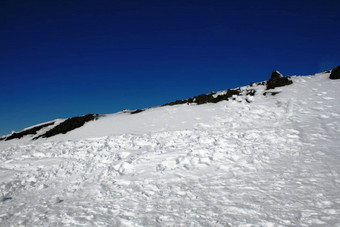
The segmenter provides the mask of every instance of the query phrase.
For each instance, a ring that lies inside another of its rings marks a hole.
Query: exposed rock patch
[[[6,141],[14,139],[19,139],[23,137],[24,136],[29,135],[33,135],[37,134],[38,131],[41,130],[41,129],[54,124],[54,122],[49,122],[51,123],[48,123],[41,125],[25,130],[21,131],[17,133],[15,132],[9,136],[1,139]]]
[[[284,77],[282,74],[275,70],[271,75],[271,76],[266,85],[267,90],[277,88],[275,87],[280,87],[292,84],[293,83],[290,79],[290,77]]]
[[[224,100],[228,100],[235,96],[239,96],[243,94],[243,93],[240,88],[236,88],[238,89],[228,89],[225,94],[220,94],[218,95],[214,92],[208,94],[204,94],[200,95],[184,100],[178,100],[162,105],[163,106],[170,106],[187,103],[195,103],[199,105],[207,103],[216,103]],[[245,92],[246,95],[254,96],[256,92],[254,89],[250,89]]]
[[[145,111],[144,109],[139,109],[135,110],[129,113],[134,114],[135,114]]]
[[[338,66],[332,70],[329,78],[332,79],[340,79],[340,65]]]
[[[66,134],[66,133],[82,126],[87,122],[98,119],[98,116],[100,115],[94,114],[86,114],[88,115],[77,117],[73,117],[66,120],[55,127],[48,131],[44,134],[38,137],[33,138],[36,139],[37,139],[41,137],[46,138],[54,136],[58,134]]]
[[[281,92],[264,92],[263,95],[266,96],[270,95],[274,96],[280,93]]]

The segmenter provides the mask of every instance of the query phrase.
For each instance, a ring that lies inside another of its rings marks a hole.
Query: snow
[[[108,115],[64,135],[32,141],[26,140],[0,141],[0,187],[2,195],[0,202],[0,226],[7,226],[81,226],[290,226],[340,226],[340,140],[340,81],[328,79],[329,73],[312,76],[292,77],[293,85],[274,89],[282,92],[275,96],[263,96],[264,86],[253,87],[258,91],[249,104],[243,100],[225,101],[216,104],[168,106],[150,109],[135,115],[124,113]]]

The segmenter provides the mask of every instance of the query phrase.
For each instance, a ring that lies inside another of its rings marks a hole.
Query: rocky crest
[[[277,88],[275,87],[280,87],[292,84],[293,83],[290,79],[290,77],[285,77],[279,72],[275,70],[276,71],[273,71],[269,80],[268,81],[266,86],[267,90]]]
[[[340,79],[340,65],[338,66],[332,70],[330,75],[330,79]]]

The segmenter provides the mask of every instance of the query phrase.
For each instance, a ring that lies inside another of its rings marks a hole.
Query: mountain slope
[[[330,73],[322,73],[311,76],[291,77],[292,85],[267,90],[266,85],[248,86],[239,90],[255,89],[257,96],[246,95],[232,97],[229,101],[199,105],[185,104],[152,108],[137,114],[121,113],[101,117],[67,133],[32,141],[30,137],[0,142],[0,186],[2,194],[0,205],[0,224],[4,226],[17,225],[36,226],[40,225],[135,226],[172,226],[176,225],[191,226],[309,226],[313,225],[336,226],[340,221],[340,165],[340,141],[340,80],[329,80]]]
[[[184,100],[179,100],[162,105],[161,107],[178,105],[183,104],[195,104],[200,105],[208,103],[215,103],[223,101],[236,100],[240,102],[245,101],[249,103],[253,100],[253,96],[258,95],[275,95],[280,92],[270,91],[262,92],[263,89],[269,90],[280,87],[292,84],[290,77],[285,77],[277,71],[274,71],[269,80],[259,83],[251,83],[250,85],[234,89],[230,89],[223,91],[200,95]],[[149,109],[142,109],[133,111],[125,110],[117,114],[109,115],[88,114],[83,116],[68,118],[70,119],[59,119],[27,128],[19,132],[13,132],[11,135],[3,136],[0,140],[7,141],[15,139],[20,139],[25,137],[26,141],[29,139],[49,138],[61,134],[66,134],[81,127],[88,122],[109,116],[116,116],[122,114],[137,114]],[[104,132],[110,134],[111,129]],[[123,129],[119,128],[119,133],[121,133]],[[91,132],[97,132],[96,128]],[[155,107],[150,109],[161,108],[159,107]],[[137,123],[141,121],[137,118]],[[113,122],[110,118],[108,122]],[[134,127],[135,124],[129,124]],[[146,130],[144,126],[142,130]],[[92,137],[99,135],[91,135]],[[131,117],[128,117],[130,122]],[[160,120],[164,122],[164,119]],[[160,127],[156,125],[158,129]],[[101,135],[107,135],[106,133]],[[15,141],[16,144],[19,141]]]

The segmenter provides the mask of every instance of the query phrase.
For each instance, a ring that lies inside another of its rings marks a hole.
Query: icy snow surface
[[[48,139],[0,142],[0,197],[0,226],[211,226],[340,226],[340,81],[328,80],[329,74],[319,74],[314,76],[293,77],[294,84],[286,87],[277,88],[281,93],[275,96],[262,96],[263,86],[256,87],[258,92],[252,103],[233,101],[225,101],[215,104],[170,106],[152,109],[133,115],[123,113],[110,115],[89,123],[67,134]]]

